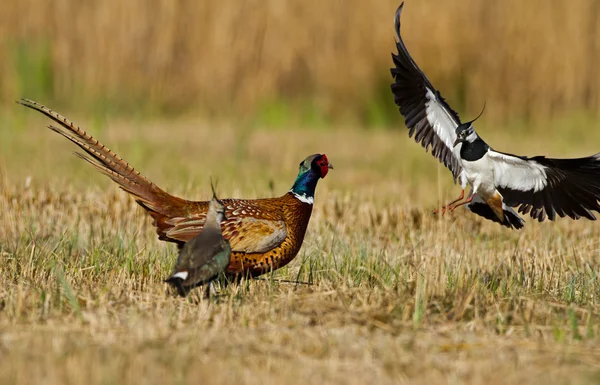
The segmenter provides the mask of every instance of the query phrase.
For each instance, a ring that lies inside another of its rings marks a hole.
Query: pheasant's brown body
[[[225,214],[227,219],[221,222],[223,237],[230,242],[232,249],[231,261],[227,270],[228,274],[238,274],[245,273],[255,276],[280,268],[290,262],[297,254],[302,244],[312,210],[312,205],[301,201],[295,197],[293,193],[288,193],[281,197],[251,200],[237,199],[222,199],[226,209]],[[208,208],[208,202],[185,201],[182,206],[171,205],[168,212],[148,210],[153,219],[160,239],[181,244],[188,241],[201,231]]]
[[[227,209],[237,207],[237,213],[247,211],[249,207],[253,207],[256,211],[251,214],[256,217],[266,210],[271,217],[280,217],[276,220],[286,224],[287,234],[279,245],[267,251],[259,253],[247,253],[240,251],[233,252],[228,271],[232,273],[239,273],[247,271],[252,275],[259,275],[282,267],[291,261],[297,254],[302,244],[312,210],[312,205],[302,202],[291,193],[288,193],[282,197],[274,199],[263,199],[255,201],[250,205],[243,205],[244,201],[236,201],[232,200],[227,203]],[[224,229],[227,235],[238,233],[239,229],[234,225],[229,227],[225,224]],[[248,237],[256,237],[261,235],[249,233]]]
[[[301,173],[298,178],[299,190],[302,194],[292,191],[278,198],[272,198],[251,200],[235,199],[223,199],[226,220],[221,223],[223,237],[229,241],[232,250],[230,263],[227,270],[229,274],[247,274],[255,276],[280,268],[290,262],[297,254],[302,244],[312,210],[312,196],[309,190],[313,191],[317,180],[324,177],[331,166],[328,162],[326,156],[317,154],[307,158],[301,165]],[[87,153],[77,155],[90,163],[117,183],[126,191],[134,196],[137,202],[152,216],[160,239],[182,245],[199,234],[203,227],[209,205],[208,201],[189,201],[168,194],[142,175],[121,158],[67,119],[45,107],[29,100],[23,100],[21,104],[38,111],[60,124],[61,128],[53,126],[48,127],[76,144]],[[309,192],[308,198],[304,190]]]

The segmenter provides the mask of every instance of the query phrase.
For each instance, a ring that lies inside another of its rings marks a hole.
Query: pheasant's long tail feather
[[[172,240],[164,237],[163,227],[171,227],[164,223],[169,217],[183,216],[189,212],[189,205],[193,203],[171,195],[158,187],[152,182],[141,174],[119,156],[65,117],[34,101],[23,98],[19,103],[45,115],[57,123],[60,127],[51,125],[47,127],[63,136],[81,148],[85,153],[74,153],[79,157],[87,161],[118,184],[121,188],[134,196],[137,202],[147,210],[154,219],[161,239]]]

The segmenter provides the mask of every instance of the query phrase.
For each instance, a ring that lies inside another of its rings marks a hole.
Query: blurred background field
[[[246,118],[277,125],[293,120],[310,125],[347,121],[367,126],[380,125],[397,126],[397,117],[389,93],[390,52],[393,48],[392,16],[399,2],[392,0],[369,2],[358,0],[299,1],[175,0],[90,1],[64,0],[59,2],[23,1],[3,1],[0,5],[0,95],[3,110],[11,109],[15,96],[24,96],[53,105],[101,116],[108,113],[149,116],[190,114],[196,116]],[[474,115],[487,100],[486,118],[502,121],[543,121],[574,113],[596,116],[600,102],[600,77],[597,70],[600,57],[600,5],[596,0],[548,1],[543,0],[490,2],[485,0],[443,1],[445,0],[408,1],[403,21],[403,32],[409,49],[426,73],[458,111]]]
[[[0,2],[0,356],[0,383],[160,383],[263,384],[300,383],[595,384],[600,381],[600,284],[600,228],[597,222],[561,220],[539,224],[529,218],[523,231],[510,231],[461,210],[439,219],[430,210],[460,193],[447,170],[408,137],[389,90],[395,1],[126,1],[6,1]],[[474,116],[487,103],[477,131],[497,149],[521,154],[575,157],[600,152],[600,80],[598,75],[600,3],[588,1],[407,1],[403,15],[403,34],[409,50],[437,88],[464,117]],[[293,184],[299,162],[311,153],[325,152],[336,168],[317,186],[315,209],[302,250],[291,264],[270,276],[238,286],[220,287],[214,300],[198,304],[169,296],[163,283],[176,255],[175,247],[158,241],[148,218],[124,192],[71,154],[75,146],[45,128],[48,119],[13,103],[20,97],[32,98],[69,117],[167,191],[192,200],[210,197],[209,177],[216,178],[222,196],[252,198],[282,195]]]

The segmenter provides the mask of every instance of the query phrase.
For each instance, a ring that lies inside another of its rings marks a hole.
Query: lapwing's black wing
[[[405,117],[405,125],[409,128],[409,137],[414,136],[416,142],[420,143],[427,150],[432,147],[432,154],[450,170],[456,180],[462,170],[457,156],[453,155],[454,142],[456,138],[455,130],[460,123],[459,115],[453,111],[419,68],[405,46],[400,34],[400,17],[403,6],[403,2],[395,13],[395,27],[397,38],[397,54],[391,54],[396,68],[391,68],[391,73],[395,80],[391,87],[401,114]]]
[[[541,222],[546,218],[553,221],[557,215],[561,217],[567,216],[573,219],[584,217],[592,220],[596,219],[591,210],[600,212],[600,153],[589,157],[568,159],[555,159],[538,156],[530,158],[513,155],[490,150],[488,156],[493,165],[494,175],[494,182],[498,191],[502,194],[504,203],[509,206],[518,208],[519,213],[527,214]]]

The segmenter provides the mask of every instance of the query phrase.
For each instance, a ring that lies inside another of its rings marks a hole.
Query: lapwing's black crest
[[[473,131],[473,128],[472,123],[468,122],[469,123],[462,123],[456,128],[455,132],[457,135],[462,132],[467,131]]]
[[[483,108],[476,118],[470,121],[458,124],[457,129],[456,127],[455,133],[457,137],[457,140],[459,139],[463,141],[467,140],[468,136],[473,134],[474,130],[473,123],[479,119],[483,114],[486,105],[484,104]],[[459,141],[454,142],[453,147],[457,145]]]
[[[475,132],[472,123],[468,122],[469,123],[462,123],[457,127],[455,131],[456,139],[453,145],[455,146],[460,143],[462,142],[466,142],[468,140],[469,136],[472,136]],[[472,138],[475,139],[477,138]]]
[[[392,54],[394,67],[390,69],[395,82],[391,85],[394,98],[409,130],[409,134],[428,151],[431,147],[432,154],[452,172],[455,181],[459,180],[464,193],[453,203],[442,208],[452,210],[465,203],[472,212],[510,228],[522,228],[524,222],[512,208],[517,208],[519,213],[528,214],[539,221],[567,216],[574,219],[585,218],[596,219],[592,211],[600,212],[600,154],[576,159],[555,159],[538,156],[530,158],[495,151],[479,137],[473,126],[474,121],[462,123],[458,115],[433,86],[408,52],[400,33],[400,18],[403,7],[402,3],[395,13],[396,46],[397,53]],[[464,202],[456,203],[463,198],[466,185],[471,185],[471,192]]]

